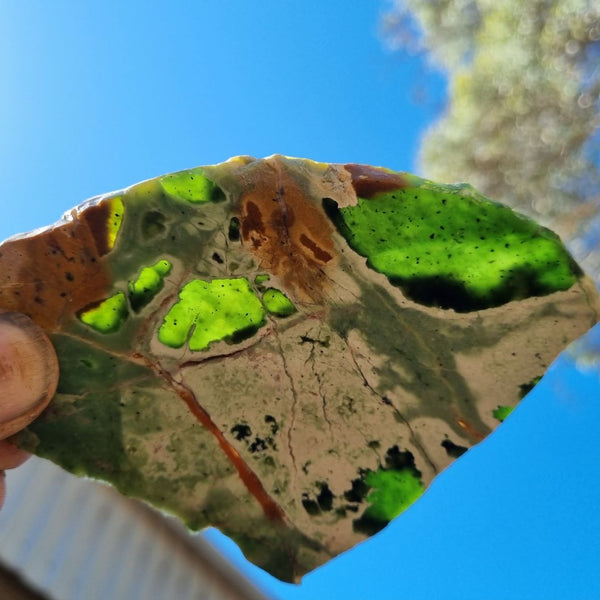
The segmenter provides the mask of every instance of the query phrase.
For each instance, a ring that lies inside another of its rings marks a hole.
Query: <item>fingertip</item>
[[[53,346],[41,328],[25,315],[12,312],[0,313],[0,439],[10,436],[26,426],[38,416],[47,405],[54,394],[58,381],[58,361]]]
[[[19,448],[14,444],[7,440],[0,440],[0,470],[4,470],[18,467],[30,457],[29,453]]]

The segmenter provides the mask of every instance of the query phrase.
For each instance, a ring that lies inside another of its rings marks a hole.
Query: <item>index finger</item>
[[[25,427],[41,413],[55,393],[58,381],[58,361],[53,346],[41,328],[25,315],[13,312],[2,312],[0,316],[0,439],[6,438]]]

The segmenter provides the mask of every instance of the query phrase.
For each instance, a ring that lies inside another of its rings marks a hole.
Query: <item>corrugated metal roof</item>
[[[5,505],[0,514],[0,561],[15,571],[34,588],[55,600],[158,599],[185,599],[268,600],[263,594],[235,569],[200,535],[191,535],[174,519],[166,517],[137,501],[122,497],[115,490],[98,482],[76,478],[48,462],[34,457],[21,467],[7,473],[8,492]]]

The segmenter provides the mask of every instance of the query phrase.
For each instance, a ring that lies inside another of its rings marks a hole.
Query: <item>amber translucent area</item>
[[[121,197],[117,196],[107,201],[109,212],[106,226],[107,228],[107,245],[109,250],[113,249],[115,245],[118,233],[121,227],[124,211],[124,205]]]
[[[264,323],[265,311],[260,301],[250,287],[248,280],[244,278],[216,279],[210,281],[194,280],[185,285],[179,293],[179,300],[170,308],[158,333],[158,338],[163,344],[175,348],[182,347],[189,339],[189,348],[194,351],[205,350],[213,342],[221,340],[236,341],[254,333]]]
[[[239,215],[241,240],[245,248],[257,258],[262,268],[279,277],[287,292],[294,301],[321,301],[330,285],[324,270],[335,265],[337,252],[332,239],[333,227],[320,207],[314,204],[301,185],[280,165],[274,164],[272,168],[262,170],[258,164],[254,166],[260,176],[240,194]]]

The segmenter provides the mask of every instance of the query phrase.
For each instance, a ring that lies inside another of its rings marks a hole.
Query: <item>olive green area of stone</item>
[[[418,406],[394,415],[401,422],[401,415],[411,418],[414,414],[444,420],[455,435],[460,436],[464,433],[456,421],[455,414],[459,414],[484,435],[491,431],[478,410],[478,397],[469,387],[469,374],[462,371],[457,364],[457,357],[476,348],[483,356],[507,335],[508,331],[475,323],[465,328],[455,321],[438,316],[431,316],[415,307],[406,307],[400,310],[390,289],[381,285],[361,283],[360,301],[353,305],[333,308],[329,321],[334,329],[344,338],[348,338],[353,331],[360,331],[367,345],[369,355],[385,356],[386,360],[377,369],[377,386],[375,390],[383,399],[393,396],[389,390],[400,390],[418,399]],[[436,439],[436,445],[440,445],[443,439]]]
[[[191,351],[206,350],[212,342],[223,340],[235,343],[255,333],[264,323],[265,313],[262,305],[245,278],[215,279],[211,281],[194,280],[186,284],[179,293],[179,300],[169,309],[158,332],[158,340],[171,348],[180,348],[187,342]]]
[[[185,170],[162,177],[160,181],[164,191],[172,197],[192,203],[219,202],[224,200],[225,196],[220,187],[204,175],[201,168],[194,168],[196,169]]]
[[[172,265],[168,260],[162,259],[151,266],[142,268],[141,272],[135,280],[129,282],[128,287],[128,291],[129,299],[132,309],[137,312],[151,301],[164,286],[164,278],[168,275],[171,270]]]
[[[119,292],[95,305],[86,309],[80,313],[79,317],[82,322],[96,330],[102,333],[113,333],[119,329],[128,315],[127,301],[124,292]]]
[[[125,495],[143,499],[168,512],[177,515],[192,531],[216,524],[251,556],[254,562],[283,580],[293,581],[295,566],[280,558],[289,552],[310,554],[318,551],[319,545],[307,539],[299,532],[264,519],[261,507],[244,486],[215,439],[189,412],[184,402],[147,367],[113,355],[91,344],[68,335],[56,334],[50,337],[59,357],[60,377],[57,393],[43,417],[13,438],[19,446],[56,463],[74,474],[96,478],[109,482]]]
[[[369,199],[359,198],[356,205],[339,208],[332,199],[324,199],[324,207],[352,248],[366,258],[370,267],[387,276],[392,284],[399,286],[407,297],[422,304],[465,312],[498,306],[510,301],[569,289],[582,273],[557,236],[549,230],[503,206],[473,194],[464,194],[454,186],[429,188],[412,187],[379,194]]]
[[[262,301],[266,309],[269,313],[279,317],[286,317],[296,312],[296,309],[294,305],[284,293],[274,288],[268,288],[264,293],[262,297]]]

